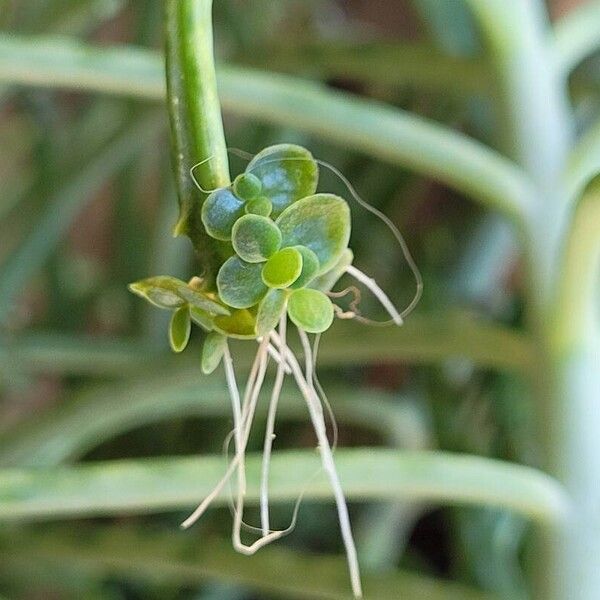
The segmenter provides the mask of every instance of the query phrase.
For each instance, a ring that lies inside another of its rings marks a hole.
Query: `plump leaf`
[[[187,306],[183,306],[174,311],[171,319],[169,329],[169,339],[172,350],[178,353],[183,351],[187,345],[190,337],[191,327],[191,323],[189,311]]]
[[[230,188],[223,188],[215,191],[208,196],[202,206],[201,215],[202,222],[208,234],[212,237],[219,240],[226,241],[231,239],[232,229],[237,219],[244,215],[244,202],[235,196],[233,192]]]
[[[187,283],[174,277],[166,276],[155,276],[130,284],[129,289],[134,293],[146,299],[157,307],[168,309],[173,309],[187,304],[201,309],[209,313],[225,315],[229,314],[228,310],[214,299],[201,291],[191,288]]]
[[[245,212],[248,214],[254,214],[266,217],[268,217],[271,215],[273,208],[272,202],[265,196],[260,196],[246,203],[245,208]]]
[[[256,331],[257,335],[262,337],[270,332],[276,327],[285,308],[287,294],[284,290],[278,289],[271,289],[265,296],[259,305],[256,322]]]
[[[206,331],[208,332],[213,330],[212,318],[210,314],[203,310],[193,306],[189,306],[190,315],[192,322],[198,325]]]
[[[298,289],[304,287],[312,280],[313,280],[319,270],[319,261],[315,253],[305,246],[295,246],[295,249],[299,251],[302,256],[302,270],[300,275],[290,287],[293,289]]]
[[[253,263],[263,262],[277,252],[281,246],[282,236],[276,224],[269,218],[257,215],[247,214],[240,218],[235,224],[232,231],[232,242],[234,249],[242,260]]]
[[[262,194],[272,200],[274,217],[278,215],[295,201],[313,194],[316,190],[318,181],[318,166],[311,153],[303,147],[291,144],[280,144],[266,148],[256,155],[246,168],[246,173],[251,173],[259,178],[262,183]]]
[[[201,365],[202,372],[205,374],[210,374],[217,368],[221,361],[224,353],[227,342],[227,338],[220,333],[212,332],[205,339],[202,352]]]
[[[336,466],[347,498],[364,502],[368,500],[477,506],[492,506],[510,510],[544,524],[564,524],[572,507],[565,489],[559,482],[542,471],[513,463],[474,455],[437,451],[411,451],[368,447],[351,449],[341,448],[336,452]],[[81,464],[42,469],[38,467],[0,470],[0,518],[3,522],[33,520],[132,514],[187,509],[209,494],[223,472],[223,458],[217,455],[144,459],[85,462]],[[303,491],[307,499],[326,500],[326,474],[322,471],[318,477],[310,477],[320,462],[313,449],[277,452],[272,457],[270,494],[273,502],[294,500]],[[259,476],[262,453],[250,453],[246,458],[248,481],[246,496],[248,503],[257,504],[260,496]],[[220,494],[212,505],[227,506],[228,494]]]
[[[236,256],[232,256],[221,267],[217,276],[217,286],[220,298],[228,305],[239,309],[251,307],[258,303],[267,292],[267,288],[261,277],[262,265],[257,263],[249,263],[242,260]]]
[[[302,254],[295,248],[290,247],[282,249],[271,257],[264,266],[262,273],[262,279],[265,284],[271,288],[284,288],[288,287],[300,276],[302,269]]]
[[[294,291],[290,296],[288,302],[288,313],[291,319],[297,327],[309,333],[320,333],[326,330],[331,326],[334,316],[333,306],[330,299],[324,293],[317,290],[306,288],[302,288]]]
[[[317,274],[321,274],[327,271],[336,264],[347,247],[351,228],[349,207],[344,199],[332,194],[316,194],[298,201],[285,210],[279,217],[276,222],[280,229],[283,237],[283,247],[302,245],[307,247],[315,253],[319,261],[320,267]]]
[[[352,250],[348,248],[346,248],[335,265],[330,269],[310,282],[309,287],[326,292],[330,291],[345,272],[347,267],[352,264],[354,256]]]
[[[214,318],[214,326],[215,330],[227,336],[242,339],[254,339],[256,336],[256,316],[247,309],[235,310],[230,316],[219,316]]]
[[[238,175],[234,181],[233,188],[235,195],[242,200],[247,201],[254,199],[261,193],[262,188],[262,184],[260,180],[257,176],[251,173],[245,173]]]
[[[158,276],[131,283],[128,287],[131,292],[147,300],[152,304],[160,308],[167,309],[173,309],[183,306],[185,302],[178,293],[179,286],[175,278],[164,276]]]

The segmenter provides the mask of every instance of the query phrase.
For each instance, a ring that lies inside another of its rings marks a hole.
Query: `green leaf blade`
[[[282,233],[284,247],[302,245],[312,250],[319,260],[320,267],[317,274],[324,273],[337,263],[347,246],[349,241],[351,228],[349,207],[345,200],[333,194],[316,194],[304,198],[293,204],[280,215],[276,222]]]

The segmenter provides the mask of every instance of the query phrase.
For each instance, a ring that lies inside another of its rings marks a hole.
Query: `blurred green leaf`
[[[323,339],[319,356],[319,364],[321,368],[391,361],[424,364],[441,361],[454,357],[468,358],[476,365],[510,370],[526,374],[530,372],[534,350],[530,340],[523,333],[489,321],[470,313],[454,311],[448,314],[412,315],[401,328],[372,328],[352,322],[334,323],[329,334]],[[129,374],[131,370],[147,363],[149,351],[156,353],[156,348],[152,349],[139,342],[131,340],[100,340],[64,334],[46,332],[26,334],[0,345],[0,350],[8,352],[27,369],[43,373],[88,374],[107,375]],[[179,361],[177,369],[185,371],[187,363]],[[359,338],[365,342],[357,345],[354,341]],[[196,367],[189,366],[190,372]]]
[[[571,72],[575,68],[585,59],[600,49],[600,37],[598,33],[600,26],[600,3],[596,0],[586,0],[573,8],[555,24],[553,40],[554,46],[556,66],[563,77],[567,79]]]
[[[533,199],[530,182],[518,167],[483,145],[465,136],[401,110],[339,92],[333,92],[318,84],[281,75],[273,75],[248,69],[223,67],[218,78],[223,108],[241,115],[302,130],[433,177],[513,219],[520,224],[528,220]],[[156,53],[135,48],[115,49],[93,49],[81,43],[65,40],[30,39],[4,35],[0,40],[0,82],[70,88],[161,100],[165,97],[161,60]]]
[[[153,512],[191,508],[210,493],[225,471],[224,459],[220,456],[124,460],[69,467],[0,470],[0,519],[20,521]],[[366,448],[362,449],[339,449],[336,454],[336,464],[347,500],[398,500],[443,503],[455,505],[487,505],[508,509],[542,523],[558,523],[565,517],[567,501],[561,486],[549,476],[532,468],[477,456],[437,452],[416,452]],[[313,450],[279,452],[272,457],[270,497],[273,502],[292,501],[305,489],[304,499],[331,499],[331,491],[324,472],[312,479],[320,463]],[[246,460],[248,483],[246,498],[247,503],[258,503],[262,455],[252,453]],[[215,505],[227,505],[228,497],[226,492],[215,501]]]
[[[164,122],[155,110],[139,117],[113,140],[88,163],[74,173],[64,187],[50,196],[45,210],[35,223],[31,224],[28,236],[0,267],[0,320],[6,319],[16,299],[30,279],[45,262],[86,202],[105,180],[121,168],[150,140],[156,137]]]
[[[120,434],[145,425],[179,417],[200,416],[230,418],[230,409],[221,375],[209,378],[199,374],[196,359],[192,368],[186,371],[180,368],[156,367],[125,383],[100,385],[76,396],[72,401],[63,403],[42,415],[36,415],[0,439],[0,466],[31,466],[52,465],[75,459],[96,446]],[[426,436],[424,423],[395,401],[393,396],[384,392],[337,385],[329,386],[328,395],[335,400],[336,418],[341,422],[371,429],[379,433],[390,445],[399,446],[423,445]],[[297,390],[285,387],[277,410],[279,419],[306,419],[306,408],[298,401]],[[258,403],[257,418],[266,417],[267,405]],[[252,359],[249,355],[245,362],[248,367]]]
[[[54,565],[59,574],[70,568],[95,574],[119,575],[136,580],[142,579],[158,582],[172,582],[189,586],[211,579],[226,580],[269,595],[277,594],[278,598],[312,598],[320,600],[350,600],[351,596],[346,579],[346,563],[343,557],[309,555],[278,546],[269,546],[250,558],[235,553],[228,542],[215,537],[203,536],[201,542],[192,534],[141,531],[121,525],[101,529],[89,527],[78,528],[77,535],[57,529],[41,533],[24,532],[8,543],[1,543],[4,567],[18,567],[33,560],[37,563]],[[405,571],[386,571],[375,573],[364,572],[364,591],[371,600],[396,600],[400,597],[412,600],[492,600],[489,595],[460,584],[438,580]]]

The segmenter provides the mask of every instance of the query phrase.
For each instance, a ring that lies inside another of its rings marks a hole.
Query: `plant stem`
[[[189,170],[200,161],[207,160],[195,170],[195,175],[203,189],[210,190],[229,185],[230,180],[227,151],[217,90],[213,51],[212,21],[211,16],[212,0],[165,0],[166,32],[166,61],[168,106],[171,126],[173,158],[180,205],[180,215],[174,231],[175,235],[184,234],[189,236],[202,259],[203,275],[210,285],[215,277],[218,264],[218,253],[215,245],[208,237],[200,220],[200,208],[206,196],[195,188]]]

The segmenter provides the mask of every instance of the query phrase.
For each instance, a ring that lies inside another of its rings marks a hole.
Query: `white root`
[[[279,346],[290,365],[296,382],[306,401],[317,438],[323,467],[329,478],[333,490],[338,512],[340,527],[346,551],[348,565],[353,593],[356,598],[362,598],[362,588],[357,553],[352,533],[346,501],[335,465],[327,434],[322,407],[316,391],[310,387],[303,374],[296,358],[288,347],[287,352],[283,351],[283,346]],[[308,345],[309,354],[306,359],[307,365],[312,363],[309,343]],[[300,332],[301,337],[304,332]]]
[[[369,277],[352,265],[346,266],[346,272],[357,280],[365,285],[376,297],[389,314],[395,324],[399,326],[403,324],[403,319],[393,304],[383,290],[379,286],[374,279]]]
[[[280,324],[280,336],[275,332],[262,340],[247,383],[244,398],[241,405],[230,353],[226,348],[224,363],[234,416],[234,434],[236,453],[225,474],[212,491],[182,524],[182,528],[188,528],[200,518],[215,498],[219,496],[234,473],[238,470],[238,485],[232,538],[235,549],[244,554],[253,554],[259,549],[289,533],[294,527],[302,496],[297,500],[291,526],[284,530],[270,531],[268,505],[268,476],[277,402],[285,374],[286,364],[290,370],[306,402],[317,438],[322,465],[329,478],[335,498],[342,537],[344,542],[354,598],[362,598],[362,589],[357,555],[346,502],[334,461],[328,438],[323,410],[315,385],[313,356],[308,338],[304,332],[299,332],[304,347],[306,370],[304,374],[295,355],[286,344],[285,333],[285,323]],[[241,542],[245,488],[245,471],[244,458],[256,406],[265,375],[269,356],[269,339],[273,339],[278,348],[281,359],[278,363],[277,376],[269,409],[265,445],[266,451],[263,458],[261,488],[261,523],[262,537],[249,546]]]
[[[258,367],[257,372],[253,369],[247,384],[244,397],[244,403],[242,411],[243,435],[239,452],[244,456],[256,406],[266,371],[268,360],[268,356],[267,347],[269,342],[269,338],[264,338],[260,344],[255,363]],[[245,490],[238,487],[238,491],[236,505],[234,513],[234,521],[232,537],[234,548],[238,551],[244,553],[251,553],[257,551],[241,543],[241,529],[243,520],[244,500]],[[245,467],[243,459],[239,463],[238,470],[244,472]],[[256,373],[255,377],[252,376]]]
[[[261,525],[263,536],[267,536],[270,530],[269,513],[269,474],[270,460],[273,442],[275,436],[274,432],[277,407],[286,372],[285,367],[287,366],[290,373],[291,373],[285,357],[281,356],[281,360],[278,365],[276,376],[268,410],[266,427],[263,450],[263,455],[261,473],[260,496],[260,503]],[[282,344],[285,345],[286,333],[287,313],[284,311],[279,324],[279,338]]]

